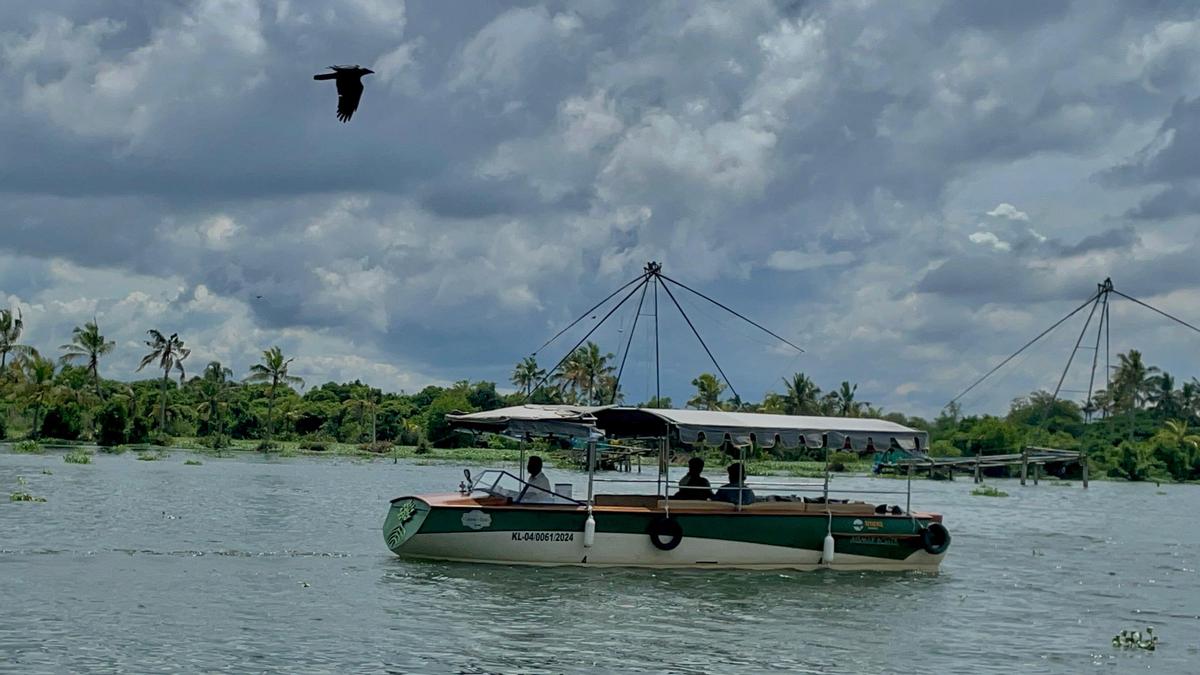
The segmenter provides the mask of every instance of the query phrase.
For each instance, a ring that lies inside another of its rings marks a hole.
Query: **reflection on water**
[[[1200,622],[1200,541],[1190,516],[1200,507],[1200,487],[1094,483],[1092,488],[1004,485],[1010,499],[972,498],[969,482],[917,484],[916,506],[943,513],[956,539],[941,574],[529,568],[399,560],[386,551],[378,529],[390,498],[402,493],[454,490],[461,467],[321,460],[205,459],[202,467],[187,467],[181,452],[159,463],[99,455],[91,465],[66,465],[59,457],[0,454],[0,488],[12,489],[20,475],[46,504],[0,504],[0,663],[25,672],[246,670],[296,672],[789,672],[1080,672],[1098,667],[1193,673]],[[1121,653],[1108,644],[1114,632],[1148,625],[1163,637],[1156,653]],[[552,478],[583,487],[580,475],[556,469]],[[868,479],[840,479],[846,487],[879,486]]]

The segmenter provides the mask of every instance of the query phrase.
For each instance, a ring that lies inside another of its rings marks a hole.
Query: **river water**
[[[403,494],[452,491],[461,479],[461,466],[338,459],[207,458],[180,451],[159,462],[99,454],[90,465],[66,465],[59,454],[15,455],[0,449],[0,495],[17,489],[18,475],[46,503],[0,503],[0,672],[414,672],[427,673],[600,672],[739,673],[973,673],[1200,672],[1200,487],[1094,482],[1086,492],[1077,485],[1021,487],[1014,481],[994,481],[1010,498],[971,497],[971,481],[914,483],[914,507],[942,512],[955,539],[941,573],[673,571],[530,568],[402,561],[386,550],[379,528],[390,498]],[[1109,644],[1115,632],[1149,626],[1162,637],[1157,652],[1122,651]],[[903,488],[903,482],[844,477],[835,483],[846,488]],[[551,480],[586,482],[580,474],[554,468]]]

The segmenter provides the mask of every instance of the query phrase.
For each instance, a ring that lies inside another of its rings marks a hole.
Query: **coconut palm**
[[[160,409],[159,413],[160,429],[160,434],[166,434],[167,401],[167,386],[169,381],[170,373],[173,369],[178,371],[181,384],[185,377],[185,370],[182,363],[190,354],[190,349],[186,348],[183,341],[179,338],[177,333],[172,333],[169,337],[165,337],[159,330],[151,329],[146,332],[151,337],[144,343],[152,350],[143,357],[138,367],[137,371],[156,361],[163,372],[160,389]]]
[[[692,380],[692,385],[696,387],[697,394],[687,402],[687,406],[704,410],[720,410],[720,397],[726,387],[713,373],[702,373],[696,378]]]
[[[1175,379],[1169,373],[1164,372],[1160,374],[1149,378],[1147,394],[1147,400],[1154,408],[1156,412],[1165,418],[1173,418],[1178,416],[1182,408],[1181,392],[1175,390]]]
[[[31,436],[38,439],[40,432],[42,411],[55,400],[60,392],[54,381],[55,375],[55,363],[34,353],[22,358],[19,362],[20,378],[16,392],[25,405],[33,409],[32,429]]]
[[[785,402],[784,413],[791,415],[814,414],[820,411],[821,406],[819,398],[821,390],[809,377],[802,373],[795,373],[790,380],[784,378],[785,390],[784,396]]]
[[[509,380],[529,398],[532,395],[533,387],[542,380],[546,373],[544,369],[539,368],[536,359],[532,356],[527,356],[515,368]]]
[[[599,385],[603,383],[604,379],[614,373],[615,369],[611,364],[614,355],[610,353],[602,353],[598,345],[590,341],[578,348],[568,357],[561,367],[556,379],[565,394],[569,389],[571,399],[579,390],[584,393],[583,402],[594,406],[600,402],[598,398]]]
[[[833,407],[832,414],[842,417],[859,417],[864,407],[870,406],[870,402],[858,401],[855,399],[857,384],[852,384],[847,381],[842,381],[839,389],[833,393]]]
[[[1115,368],[1112,379],[1110,395],[1116,407],[1125,410],[1131,410],[1143,407],[1152,388],[1152,376],[1158,373],[1159,369],[1153,366],[1146,366],[1139,351],[1131,349],[1128,353],[1119,354],[1119,363]]]
[[[253,365],[246,381],[256,383],[269,383],[268,396],[268,410],[266,443],[269,448],[273,433],[273,421],[274,401],[277,389],[280,384],[288,385],[304,383],[301,378],[289,375],[288,370],[290,364],[295,358],[285,359],[281,350],[277,345],[263,351],[263,358],[261,363]]]
[[[201,398],[201,402],[197,410],[207,422],[211,436],[218,441],[224,434],[224,416],[223,411],[228,408],[227,396],[230,389],[234,386],[230,379],[234,376],[232,370],[223,366],[219,361],[211,361],[206,367],[197,385]]]
[[[1200,450],[1200,436],[1191,429],[1186,421],[1176,420],[1167,420],[1164,425],[1156,434],[1163,438],[1180,446],[1188,448],[1193,451]]]
[[[9,354],[16,356],[27,356],[37,353],[31,346],[19,344],[20,337],[23,331],[23,318],[18,307],[15,319],[11,310],[7,309],[0,310],[0,374],[3,373],[8,361]]]
[[[94,319],[82,327],[76,326],[73,331],[72,343],[59,346],[65,352],[59,361],[64,364],[86,359],[86,366],[92,377],[96,396],[103,400],[100,377],[98,373],[98,364],[100,357],[108,354],[115,348],[115,341],[106,341],[104,337],[99,331],[97,323]]]

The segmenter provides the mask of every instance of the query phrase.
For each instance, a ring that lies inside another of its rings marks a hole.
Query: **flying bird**
[[[361,79],[364,75],[373,74],[372,70],[355,65],[336,65],[328,67],[335,72],[314,75],[314,80],[335,80],[338,94],[337,118],[344,123],[349,120],[357,109],[364,89]]]

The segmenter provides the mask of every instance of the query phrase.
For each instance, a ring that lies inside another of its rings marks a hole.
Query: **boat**
[[[874,452],[877,445],[919,453],[927,444],[927,433],[885,420],[606,406],[523,405],[476,413],[447,415],[449,422],[462,429],[519,438],[523,446],[536,438],[581,444],[587,468],[586,492],[577,496],[572,484],[557,484],[548,492],[528,482],[522,470],[488,469],[473,477],[467,470],[458,490],[443,494],[403,496],[392,500],[382,531],[389,550],[404,558],[516,565],[604,567],[881,570],[937,571],[952,540],[940,514],[911,510],[912,474],[902,490],[838,490],[828,469],[830,449]],[[721,448],[744,462],[747,451],[805,448],[825,448],[827,470],[821,483],[800,483],[756,479],[747,485],[756,497],[748,504],[674,498],[669,459],[675,450]],[[597,471],[598,452],[605,448],[656,455],[658,467],[656,478]],[[598,484],[632,484],[636,488],[608,493],[596,489]],[[877,503],[879,498],[898,501],[903,496],[904,504]]]

